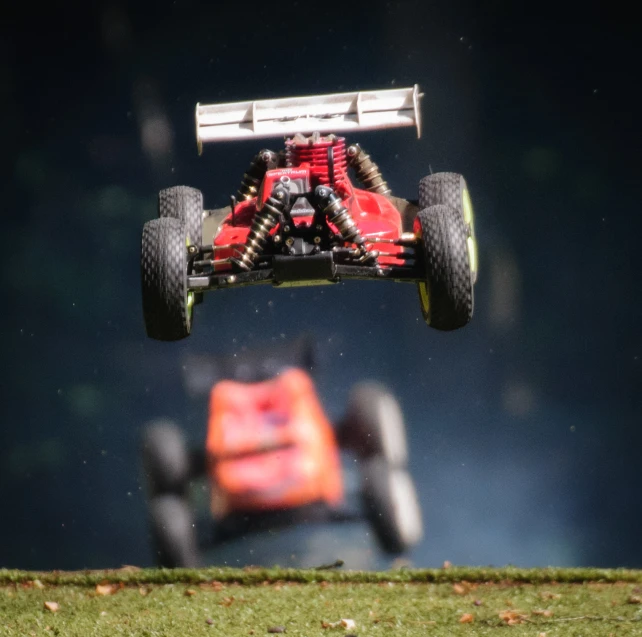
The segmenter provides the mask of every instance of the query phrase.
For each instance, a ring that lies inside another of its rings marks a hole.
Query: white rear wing
[[[321,134],[415,126],[419,138],[421,133],[419,101],[422,95],[417,84],[413,87],[319,95],[206,105],[196,104],[196,128],[198,151],[201,155],[203,143],[228,140],[292,136],[297,133],[306,134],[317,132]]]

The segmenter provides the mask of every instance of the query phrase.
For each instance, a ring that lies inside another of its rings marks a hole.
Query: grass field
[[[392,635],[399,637],[414,635],[603,636],[642,635],[642,571],[581,569],[452,568],[423,570],[404,569],[380,572],[246,568],[242,569],[164,570],[127,567],[109,571],[55,572],[39,573],[0,569],[0,636],[91,636],[138,635],[143,637],[221,635],[228,637],[277,634],[304,636]]]

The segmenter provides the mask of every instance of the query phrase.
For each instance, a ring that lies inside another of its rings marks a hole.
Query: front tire
[[[406,470],[391,467],[383,458],[376,457],[361,463],[362,494],[366,515],[372,526],[380,546],[387,554],[398,555],[406,552],[423,538],[423,524],[421,511],[413,480]]]
[[[193,518],[187,498],[175,495],[168,494],[156,496],[150,500],[149,509],[157,566],[169,568],[194,568],[200,565],[197,536],[195,530]]]
[[[161,218],[146,222],[143,231],[141,250],[141,273],[143,312],[147,335],[151,338],[163,341],[176,341],[186,337],[191,333],[192,313],[194,302],[194,293],[187,290],[187,248],[188,240],[184,223],[180,220],[171,218]]]
[[[468,232],[463,218],[459,211],[454,208],[443,205],[436,205],[419,212],[415,220],[414,231],[419,240],[418,249],[422,251],[426,279],[417,283],[422,313],[427,325],[444,332],[464,327],[472,318],[474,305],[473,279],[467,242]]]

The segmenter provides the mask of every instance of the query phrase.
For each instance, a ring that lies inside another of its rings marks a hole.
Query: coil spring
[[[345,241],[355,244],[361,262],[374,260],[376,262],[379,252],[369,249],[360,231],[348,209],[341,203],[341,199],[332,189],[325,186],[318,186],[315,191],[324,214],[327,216],[328,220],[336,226]]]
[[[347,148],[348,164],[353,167],[357,178],[364,186],[366,190],[386,196],[392,195],[387,183],[382,176],[378,166],[364,150],[357,144],[353,144]]]
[[[237,192],[237,199],[241,201],[251,199],[257,195],[262,180],[268,170],[277,167],[279,159],[277,154],[267,149],[263,149],[254,157],[247,171],[244,175],[240,186]]]
[[[285,206],[286,198],[286,192],[282,185],[277,185],[269,199],[265,203],[261,210],[256,213],[245,243],[240,254],[237,258],[233,258],[231,261],[244,271],[248,271],[253,268],[258,258],[262,253],[266,242],[270,232],[278,223]]]

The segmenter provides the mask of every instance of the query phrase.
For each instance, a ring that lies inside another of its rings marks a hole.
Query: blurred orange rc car
[[[346,521],[368,518],[384,553],[401,554],[418,542],[423,533],[422,517],[413,482],[407,470],[406,430],[398,403],[384,387],[374,382],[361,383],[353,387],[345,417],[334,426],[330,423],[321,404],[311,377],[302,367],[287,365],[240,379],[231,374],[211,385],[205,451],[189,450],[182,432],[171,421],[161,420],[147,424],[143,434],[143,464],[147,480],[150,519],[159,566],[199,566],[201,553],[190,494],[190,483],[205,474],[209,490],[209,507],[215,533],[208,541],[215,544],[252,531],[310,521]],[[359,511],[347,505],[341,449],[356,455],[360,476]]]

